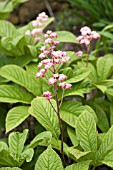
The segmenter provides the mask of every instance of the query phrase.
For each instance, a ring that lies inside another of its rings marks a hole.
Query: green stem
[[[87,50],[86,63],[86,69],[88,66],[89,54],[90,50],[90,46],[87,46]]]

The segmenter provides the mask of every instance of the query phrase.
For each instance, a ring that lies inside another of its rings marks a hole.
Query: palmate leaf
[[[81,114],[84,109],[84,108],[80,102],[69,101],[65,101],[65,103],[64,101],[61,107],[60,113],[61,119],[71,126],[75,128],[76,123],[77,121],[77,117]]]
[[[111,58],[105,57],[100,57],[97,61],[97,72],[99,80],[106,80],[109,76],[110,75],[113,64],[112,60],[113,61]]]
[[[37,161],[35,166],[35,170],[62,170],[64,169],[60,158],[57,154],[51,147],[50,145],[46,150],[46,151],[43,152],[39,157]]]
[[[27,104],[30,104],[31,100],[35,97],[33,95],[29,93],[17,86],[11,85],[0,85],[0,101],[2,102],[15,103],[19,102]]]
[[[27,129],[22,132],[24,133],[14,132],[9,135],[9,146],[10,152],[14,159],[18,161],[19,157],[20,157],[24,147],[25,142],[27,138],[28,130]]]
[[[12,167],[14,168],[8,167],[4,167],[0,168],[0,170],[23,170],[17,167]]]
[[[18,106],[13,108],[8,112],[8,113],[6,117],[6,133],[13,129],[22,123],[30,114],[28,111],[29,107],[30,106]]]
[[[28,75],[26,71],[20,67],[16,65],[7,65],[3,67],[0,70],[0,75],[5,78],[14,82],[24,87],[29,91],[35,95],[36,96],[41,94],[40,89],[38,86],[37,82],[36,82],[35,78],[30,75]]]
[[[96,152],[97,148],[97,136],[96,127],[96,123],[93,116],[86,110],[78,117],[76,128],[76,133],[77,137],[80,142],[81,147],[87,152],[90,151],[94,153]]]
[[[49,102],[48,100],[47,102],[47,99],[43,97],[39,97],[35,99],[31,102],[32,112],[31,114],[38,120],[40,124],[46,128],[46,130],[50,131],[55,138],[58,139],[60,134],[59,127],[59,125],[58,118],[55,112],[51,106]],[[55,104],[55,101],[52,100],[51,102],[52,102],[55,107],[56,102]]]
[[[88,161],[84,161],[74,164],[71,165],[66,167],[65,170],[89,170],[89,166],[91,161],[90,160]]]
[[[113,139],[113,125],[106,134],[103,140],[102,141],[102,142],[97,152],[97,154],[96,158],[97,162],[98,162],[102,161],[113,148],[113,141],[112,143]]]

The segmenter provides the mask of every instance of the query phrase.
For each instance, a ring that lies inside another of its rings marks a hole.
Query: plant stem
[[[64,154],[63,147],[63,141],[64,141],[63,137],[63,133],[62,122],[60,116],[60,110],[58,98],[57,89],[57,83],[54,84],[54,89],[56,101],[57,109],[57,114],[59,122],[60,127],[61,139],[61,150],[60,150],[62,158],[63,163],[65,164]]]
[[[95,169],[95,165],[92,169],[93,170]]]
[[[86,63],[86,69],[88,66],[89,54],[90,50],[90,46],[87,46],[87,50]]]

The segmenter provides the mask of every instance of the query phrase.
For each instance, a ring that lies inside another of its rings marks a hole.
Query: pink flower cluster
[[[81,34],[77,39],[77,41],[81,44],[86,44],[84,45],[89,46],[92,39],[93,40],[97,39],[101,36],[95,31],[91,31],[91,29],[89,27],[85,26],[84,27],[80,29]]]
[[[70,89],[72,85],[65,82],[63,82],[66,78],[67,80],[67,76],[63,74],[58,74],[57,72],[60,65],[65,63],[70,60],[70,57],[66,56],[66,52],[60,51],[54,51],[54,50],[59,43],[60,42],[54,39],[58,37],[57,33],[53,32],[50,29],[49,32],[48,30],[44,36],[45,38],[44,44],[46,45],[41,47],[41,55],[40,53],[39,57],[42,61],[38,64],[38,68],[39,72],[36,74],[36,78],[43,77],[44,77],[47,79],[49,86],[50,85],[54,86],[56,83],[57,87],[59,87],[66,90]],[[44,92],[43,95],[48,100],[49,100],[53,97],[52,96],[51,92]],[[48,80],[46,76],[46,73],[49,69],[52,73],[52,78],[51,76]]]
[[[35,42],[36,40],[36,42],[40,40],[43,32],[42,27],[44,24],[44,22],[48,20],[48,17],[45,12],[41,12],[43,13],[40,13],[36,19],[36,20],[33,21],[32,24],[34,28],[32,31],[28,30],[25,32],[25,35],[32,36],[34,40]]]

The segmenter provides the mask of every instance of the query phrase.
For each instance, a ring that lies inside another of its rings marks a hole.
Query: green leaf
[[[73,43],[77,43],[76,38],[76,36],[70,32],[66,31],[57,31],[56,34],[57,32],[58,36],[57,40],[61,42],[68,42]]]
[[[88,102],[88,104],[92,107],[95,112],[97,116],[98,121],[97,122],[97,126],[100,127],[98,128],[102,130],[102,132],[107,132],[109,129],[109,124],[107,116],[103,109],[97,104],[94,102]]]
[[[19,102],[23,103],[30,104],[31,100],[35,97],[31,94],[30,94],[21,88],[17,86],[11,85],[0,85],[0,101],[2,102],[15,103]]]
[[[110,75],[112,66],[113,66],[112,59],[107,57],[100,57],[97,61],[97,71],[99,80],[106,80],[109,76]]]
[[[89,170],[89,165],[91,161],[84,161],[82,162],[81,162],[74,164],[71,165],[66,167],[65,170]]]
[[[59,126],[58,118],[55,112],[51,106],[49,102],[49,101],[46,100],[48,99],[41,97],[39,97],[35,99],[31,102],[31,106],[33,111],[32,116],[33,116],[38,120],[40,124],[46,128],[46,130],[50,131],[55,138],[58,139],[59,135],[60,135]],[[56,104],[54,100],[53,103],[54,101],[53,105],[56,106]]]
[[[113,87],[109,88],[106,90],[106,94],[111,95],[109,96],[113,96],[113,88],[111,88]]]
[[[21,154],[23,150],[26,139],[28,134],[28,130],[27,129],[22,132],[24,133],[14,132],[9,135],[9,146],[10,152],[14,159],[18,161],[20,156],[21,156]]]
[[[51,132],[47,131],[43,132],[37,135],[31,142],[27,147],[28,148],[35,148],[40,142],[44,140],[48,141],[51,140],[52,136]]]
[[[101,162],[104,164],[105,164],[110,167],[113,168],[113,150],[107,154]]]
[[[103,160],[106,156],[113,148],[113,141],[112,143],[113,139],[113,125],[106,134],[97,152],[97,154],[96,158],[98,162]]]
[[[104,93],[106,92],[107,88],[107,87],[103,85],[93,84],[93,85]]]
[[[9,151],[8,150],[8,147],[6,143],[2,141],[0,141],[0,151],[5,150]]]
[[[4,150],[0,151],[0,167],[6,166],[10,166],[8,167],[12,166],[14,166],[12,167],[16,166],[16,162],[17,163],[9,153],[9,151],[2,149]]]
[[[97,82],[97,73],[95,67],[90,63],[88,63],[88,68],[90,71],[89,77],[93,82]]]
[[[71,126],[75,128],[76,123],[77,119],[77,117],[81,114],[84,109],[84,108],[81,104],[80,102],[69,101],[65,101],[65,103],[64,101],[61,107],[60,113],[61,119],[67,123]]]
[[[87,152],[88,151],[94,152],[95,153],[97,149],[97,139],[96,124],[93,116],[86,110],[78,117],[76,128],[76,133],[77,137],[80,142],[81,147]]]
[[[13,129],[22,123],[30,114],[28,111],[29,107],[27,106],[18,106],[13,108],[8,112],[8,113],[6,117],[6,133]]]
[[[68,152],[72,155],[77,159],[78,159],[88,154],[90,152],[83,152],[79,150],[74,148],[75,147],[70,147],[68,150]]]
[[[17,167],[12,167],[14,168],[8,167],[4,167],[0,168],[0,170],[23,170]]]
[[[80,81],[81,81],[87,77],[89,77],[87,76],[91,73],[90,72],[88,69],[84,68],[78,68],[73,75],[75,76],[71,78],[70,78],[65,82],[70,83],[76,83]]]
[[[14,82],[24,87],[29,91],[35,95],[38,96],[36,95],[40,95],[40,88],[39,90],[38,85],[36,81],[35,77],[33,77],[30,75],[28,75],[26,71],[20,67],[16,65],[7,65],[3,67],[2,67],[0,71],[1,76],[5,77],[5,78]]]
[[[15,28],[10,22],[6,21],[0,21],[0,36],[5,37],[13,37],[16,32],[16,29]]]
[[[70,127],[67,127],[67,132],[70,139],[74,147],[78,146],[79,143],[77,139],[76,134],[74,129]]]
[[[38,160],[37,161],[35,166],[35,170],[62,170],[64,169],[60,158],[54,150],[49,146],[46,150],[47,151],[45,151],[40,155]]]
[[[28,148],[30,149],[26,149],[20,156],[20,159],[26,160],[26,162],[30,162],[32,159],[34,154],[34,150],[32,148]]]

